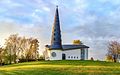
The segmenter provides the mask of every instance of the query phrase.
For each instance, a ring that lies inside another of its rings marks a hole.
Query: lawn
[[[28,62],[16,64],[8,65],[4,66],[0,66],[0,75],[120,75],[120,63],[105,62],[101,61],[38,61],[36,62]]]

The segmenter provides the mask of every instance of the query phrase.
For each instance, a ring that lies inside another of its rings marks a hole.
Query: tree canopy
[[[107,60],[110,60],[116,62],[120,54],[120,43],[117,41],[110,41],[108,44],[108,49],[107,56]]]
[[[6,40],[5,38],[5,47],[4,48],[0,47],[0,61],[1,65],[3,63],[9,63],[9,64],[13,63],[17,63],[19,61],[24,59],[25,61],[34,60],[38,59],[39,54],[38,49],[39,51],[39,43],[38,39],[30,37],[31,38],[29,38],[18,36],[18,34],[12,34],[14,35],[10,35]]]
[[[78,40],[73,40],[73,44],[78,45],[83,44],[82,41]]]

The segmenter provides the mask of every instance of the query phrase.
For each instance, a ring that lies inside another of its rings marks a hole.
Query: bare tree
[[[5,48],[1,47],[0,48],[0,63],[1,65],[6,64],[8,64],[8,55]]]
[[[32,53],[33,58],[37,59],[38,53],[38,51],[39,47],[38,49],[39,45],[38,43],[40,42],[36,39],[33,39],[31,42],[31,51],[33,54]]]
[[[3,58],[3,53],[4,51],[2,47],[0,49],[0,65],[2,65],[3,61],[2,62]]]
[[[120,53],[120,43],[117,41],[111,41],[110,43],[109,41],[108,48],[107,59],[108,57],[110,61],[110,59],[113,60],[115,62],[116,62]]]
[[[29,59],[36,59],[37,57],[39,44],[38,46],[38,42],[39,43],[37,39],[30,38],[26,40],[28,41],[26,42],[29,42],[28,49],[26,51],[26,57],[27,61]]]
[[[13,59],[14,63],[16,63],[17,55],[16,54],[19,47],[19,45],[18,40],[19,42],[18,38],[18,34],[13,34],[15,35],[11,35],[7,38],[9,39],[6,39],[5,46],[6,44],[6,48],[10,57],[10,65]]]
[[[7,38],[9,39],[6,39],[5,45],[7,46],[5,47],[7,51],[9,56],[10,63],[10,65],[13,60],[14,62],[15,64],[16,62],[16,60],[19,59],[26,59],[28,61],[30,59],[36,59],[37,58],[38,50],[39,45],[37,44],[39,43],[38,40],[33,38],[19,37],[18,34],[13,34],[15,35],[11,35]]]

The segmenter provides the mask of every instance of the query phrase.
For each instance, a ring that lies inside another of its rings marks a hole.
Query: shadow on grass
[[[8,71],[2,71],[4,70],[0,71],[0,75],[116,75],[114,74],[118,75],[117,74],[119,75],[120,73],[119,71],[120,69],[116,69],[112,70],[111,68],[111,70],[107,69],[97,68],[92,69],[92,66],[91,68],[87,68],[81,67],[83,68],[79,67],[49,67],[45,68],[47,67],[44,67],[40,68],[34,68],[26,69],[22,68],[24,69],[19,69]]]

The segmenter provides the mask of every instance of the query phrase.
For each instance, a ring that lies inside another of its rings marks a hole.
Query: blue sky
[[[54,17],[56,5],[59,5],[59,9],[61,25],[62,33],[62,39],[64,44],[68,44],[72,43],[72,41],[76,39],[80,39],[85,44],[89,46],[90,46],[89,53],[89,58],[92,57],[94,57],[96,59],[104,60],[105,55],[107,51],[107,45],[108,41],[113,40],[118,40],[119,42],[120,34],[120,0],[0,0],[0,35],[1,45],[5,44],[4,43],[4,39],[10,35],[10,34],[14,34],[17,33],[21,36],[32,37],[38,38],[40,42],[40,51],[43,51],[44,49],[44,45],[46,44],[50,44],[51,33]]]

